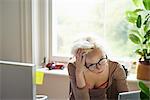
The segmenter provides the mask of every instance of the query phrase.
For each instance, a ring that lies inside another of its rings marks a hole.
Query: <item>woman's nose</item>
[[[99,69],[101,68],[101,65],[96,65],[96,68]]]

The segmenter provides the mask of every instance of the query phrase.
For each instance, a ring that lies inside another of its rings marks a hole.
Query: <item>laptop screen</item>
[[[131,92],[127,92],[119,93],[118,98],[118,100],[140,100],[140,91],[129,91]]]
[[[4,61],[0,61],[0,100],[35,100],[36,90],[35,92],[34,71],[34,64],[21,63],[15,62]]]

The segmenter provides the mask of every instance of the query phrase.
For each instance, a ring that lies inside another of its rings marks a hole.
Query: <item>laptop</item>
[[[35,71],[35,66],[34,64],[24,63],[15,62],[5,61],[0,61],[0,100],[35,100],[36,94],[35,80],[34,76],[35,77],[34,73]]]
[[[118,100],[141,100],[140,97],[140,91],[129,91],[131,92],[127,92],[119,93],[118,98]]]

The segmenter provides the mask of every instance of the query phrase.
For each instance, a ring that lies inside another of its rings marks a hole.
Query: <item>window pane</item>
[[[106,41],[107,39],[107,44],[109,45],[110,51],[113,53],[110,55],[117,57],[129,57],[134,56],[132,52],[134,49],[133,45],[128,38],[128,32],[127,34],[128,28],[128,23],[126,20],[125,15],[125,11],[130,8],[131,3],[130,1],[132,0],[120,0],[122,1],[114,0],[53,0],[52,7],[53,11],[52,12],[53,17],[52,23],[53,23],[52,27],[53,31],[53,48],[52,52],[53,56],[69,56],[72,42],[85,33],[84,35],[86,35],[86,33],[92,33],[90,32],[98,33],[101,38],[105,38]]]
[[[93,32],[100,33],[100,36],[103,36],[104,30],[104,13],[105,9],[104,5],[105,5],[103,0],[53,0],[53,21],[52,19],[53,27],[53,56],[69,56],[70,54],[71,45],[74,40],[84,34]]]
[[[129,24],[126,19],[125,12],[130,9],[131,9],[131,4],[132,4],[131,0],[120,0],[122,1],[114,0],[106,0],[109,1],[106,5],[108,7],[106,7],[107,9],[105,10],[106,14],[105,21],[107,22],[105,22],[106,24],[105,37],[108,42],[110,50],[112,54],[110,55],[117,57],[122,57],[120,58],[127,57],[131,57],[133,56],[134,58],[133,52],[135,47],[133,45],[129,39],[128,41],[128,30],[129,26],[128,26]]]

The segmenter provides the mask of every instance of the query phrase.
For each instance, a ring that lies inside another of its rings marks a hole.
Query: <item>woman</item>
[[[112,61],[107,58],[107,56],[99,42],[89,37],[78,40],[78,41],[75,42],[75,44],[72,50],[72,52],[75,57],[76,58],[74,62],[68,64],[68,70],[71,84],[70,91],[70,100],[106,100],[111,99],[109,100],[116,99],[119,92],[123,92],[128,91],[125,72],[123,68],[119,63]]]

